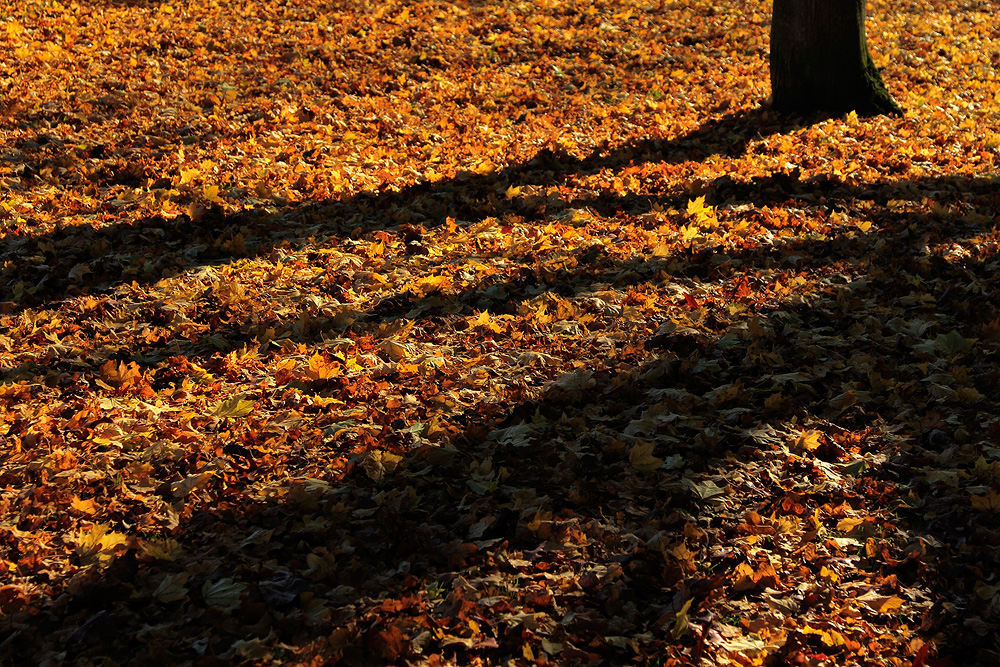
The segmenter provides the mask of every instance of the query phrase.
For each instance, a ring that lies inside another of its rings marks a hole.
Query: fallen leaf
[[[664,460],[653,456],[652,453],[655,447],[655,443],[650,441],[638,441],[631,449],[629,453],[629,462],[632,467],[638,471],[644,473],[649,473],[659,468],[664,462]]]

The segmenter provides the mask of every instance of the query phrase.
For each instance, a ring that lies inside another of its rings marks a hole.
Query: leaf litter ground
[[[6,664],[350,664],[965,665],[997,662],[1000,454],[997,181],[1000,40],[987,5],[877,2],[871,9],[871,48],[906,118],[786,118],[766,112],[768,5],[759,2],[315,3],[4,3],[1,38],[0,303],[0,654]]]

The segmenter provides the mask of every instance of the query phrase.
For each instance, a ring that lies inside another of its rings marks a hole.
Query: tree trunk
[[[865,0],[774,0],[771,29],[770,52],[770,69],[773,107],[777,110],[803,112],[827,111],[846,112],[853,110],[862,115],[901,114],[901,109],[889,94],[868,50],[865,34]]]

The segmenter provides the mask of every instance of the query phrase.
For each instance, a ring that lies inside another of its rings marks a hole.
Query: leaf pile
[[[987,5],[939,2],[875,3],[869,41],[906,118],[785,118],[766,112],[769,4],[752,0],[473,2],[0,2],[0,568],[0,657],[11,664],[413,664],[906,665],[995,664],[1000,623],[1000,389],[998,122],[1000,43]]]

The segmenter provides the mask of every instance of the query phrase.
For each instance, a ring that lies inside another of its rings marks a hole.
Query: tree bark
[[[902,111],[888,92],[868,50],[865,34],[865,0],[774,0],[771,26],[770,65],[773,107],[780,111],[809,112],[824,111],[847,112],[853,110],[862,115],[892,114],[901,115]]]

